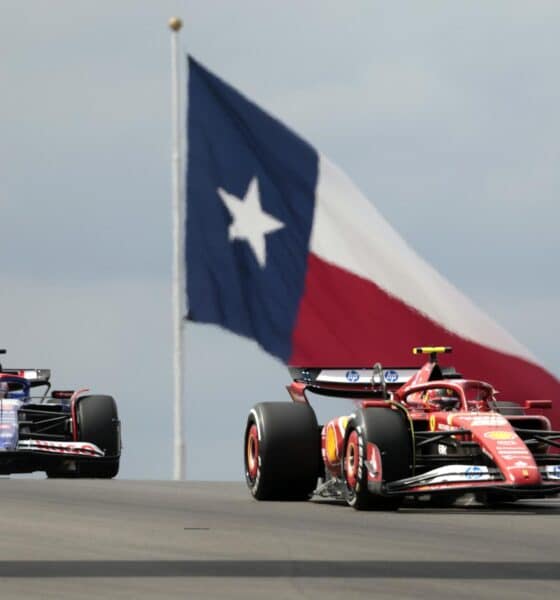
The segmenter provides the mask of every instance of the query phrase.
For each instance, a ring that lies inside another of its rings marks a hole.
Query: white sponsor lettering
[[[38,451],[74,455],[103,457],[106,454],[98,447],[92,443],[82,442],[57,442],[45,440],[21,440],[18,444],[18,450],[34,450]]]
[[[317,377],[316,381],[320,383],[343,383],[370,384],[373,376],[373,369],[322,369]],[[386,382],[394,384],[407,382],[417,371],[416,369],[404,369],[397,372],[390,369],[384,371],[384,377]]]
[[[498,415],[490,415],[486,416],[478,416],[470,418],[470,426],[489,426],[491,427],[504,425],[508,422],[502,416]]]
[[[558,465],[547,465],[545,469],[545,472],[548,480],[560,480],[560,464],[556,464]]]
[[[437,468],[417,476],[402,481],[408,485],[417,484],[422,485],[424,484],[429,485],[441,483],[451,483],[476,480],[481,481],[486,481],[497,480],[501,478],[500,473],[497,468],[489,468],[485,466],[477,465],[466,466],[466,465],[455,464]]]

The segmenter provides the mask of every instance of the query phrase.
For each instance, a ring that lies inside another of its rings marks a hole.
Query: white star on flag
[[[283,228],[285,224],[262,210],[261,206],[258,182],[257,178],[253,177],[248,187],[243,200],[219,188],[217,190],[233,220],[228,231],[230,241],[238,239],[247,241],[254,253],[260,268],[266,267],[266,235]]]

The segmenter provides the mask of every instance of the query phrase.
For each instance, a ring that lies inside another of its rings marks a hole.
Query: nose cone
[[[503,475],[507,483],[516,486],[533,486],[541,484],[541,476],[532,454],[523,441],[509,424],[479,433],[478,440],[486,451],[490,454]]]
[[[538,467],[534,464],[534,460],[532,464],[528,464],[516,466],[506,466],[507,475],[506,477],[514,486],[539,486],[542,482]],[[524,463],[527,461],[518,461],[518,463]]]
[[[532,454],[524,442],[515,432],[512,426],[504,417],[496,413],[491,413],[472,415],[462,413],[453,419],[453,425],[470,429],[474,440],[478,442],[488,456],[490,456],[504,477],[506,485],[531,487],[540,485],[542,483],[539,471]]]

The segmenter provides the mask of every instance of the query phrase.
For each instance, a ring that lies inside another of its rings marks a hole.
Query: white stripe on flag
[[[530,352],[503,328],[497,324],[415,252],[396,232],[348,177],[324,155],[319,156],[319,175],[316,193],[317,198],[310,244],[310,251],[327,262],[374,283],[388,293],[442,326],[451,332],[492,349],[537,362]]]

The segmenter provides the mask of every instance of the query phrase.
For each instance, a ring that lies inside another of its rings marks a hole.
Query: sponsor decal
[[[445,483],[458,483],[475,480],[482,481],[488,481],[500,479],[500,474],[498,470],[494,468],[490,469],[487,467],[479,465],[473,465],[469,466],[456,464],[440,467],[420,475],[409,478],[402,482],[407,486],[428,484],[429,485]]]
[[[18,444],[18,450],[33,450],[63,454],[87,456],[104,456],[104,452],[94,444],[85,442],[56,442],[44,440],[21,440]]]
[[[508,421],[499,415],[490,415],[488,416],[478,416],[470,418],[470,426],[504,426]]]
[[[362,429],[360,425],[356,429],[358,436],[358,449],[359,455],[358,470],[357,475],[358,473],[358,481],[356,486],[356,490],[359,491],[361,483],[360,483],[362,478],[363,472],[363,467],[364,459],[363,461],[364,453],[363,442]]]
[[[507,460],[517,460],[521,458],[525,458],[529,459],[530,457],[528,454],[520,456],[521,455],[501,455],[502,457],[503,458]]]
[[[430,431],[435,431],[436,427],[436,420],[435,415],[430,415],[429,422]]]
[[[387,370],[389,371],[385,371],[384,376],[386,382],[390,383],[394,383],[398,381],[399,376],[397,371],[393,370]]]
[[[346,378],[348,382],[354,383],[359,381],[359,375],[358,371],[354,370],[350,370],[346,372]]]
[[[522,469],[522,473],[527,472],[530,470],[538,470],[538,466],[531,466],[527,464],[527,465],[523,467],[519,466],[516,464],[517,465],[505,467],[507,470],[512,471]]]
[[[513,432],[505,431],[490,431],[485,433],[484,432],[484,437],[488,439],[499,441],[506,440],[512,440],[516,438],[515,434]]]
[[[484,472],[483,468],[477,465],[473,465],[473,466],[468,467],[465,472],[465,475],[467,479],[479,479],[483,477]]]
[[[546,467],[546,473],[549,479],[560,479],[560,464],[556,465],[550,465]]]
[[[379,451],[376,445],[372,443],[368,442],[367,445],[367,454],[366,467],[367,471],[368,481],[381,481],[381,470],[380,465],[381,463]]]
[[[520,460],[531,461],[531,455],[529,452],[519,453],[500,452],[499,454],[502,459],[509,461],[518,461]]]
[[[19,425],[18,422],[18,409],[22,403],[20,400],[6,399],[2,399],[0,402],[0,450],[5,451],[11,451],[16,449],[18,438]]]
[[[329,463],[334,464],[338,464],[339,460],[339,452],[337,439],[336,432],[334,426],[331,421],[327,427],[325,445],[326,455]]]

